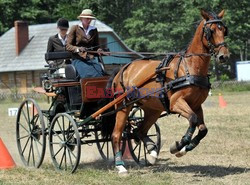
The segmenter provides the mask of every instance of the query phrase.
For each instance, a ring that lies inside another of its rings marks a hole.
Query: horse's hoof
[[[152,165],[154,165],[155,164],[158,157],[157,152],[154,150],[152,150],[149,155],[148,154],[147,161]]]
[[[175,154],[176,153],[180,151],[177,149],[178,143],[178,141],[176,141],[176,142],[170,145],[170,152],[171,154]]]
[[[174,155],[177,157],[181,157],[185,155],[186,155],[187,151],[186,150],[186,146],[184,146],[179,152]]]
[[[128,174],[128,172],[124,166],[123,165],[119,165],[117,166],[116,167],[117,171],[118,169],[118,174],[120,175],[124,175]]]

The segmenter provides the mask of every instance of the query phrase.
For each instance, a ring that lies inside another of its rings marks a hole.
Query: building
[[[45,67],[46,63],[44,58],[47,47],[47,42],[49,37],[56,34],[58,32],[56,23],[43,24],[35,25],[28,25],[28,23],[23,21],[15,21],[15,26],[8,31],[0,37],[0,91],[12,90],[16,90],[21,94],[29,92],[32,87],[37,86],[41,86],[41,76],[47,71]],[[100,39],[100,43],[103,47],[107,47],[113,52],[117,51],[122,52],[134,52],[130,49],[129,49],[114,31],[114,30],[100,21],[96,20],[91,23],[97,27],[99,34]],[[127,63],[136,58],[140,58],[142,56],[138,54],[133,54],[134,59],[128,58],[116,58],[111,56],[107,56],[103,57],[107,68],[114,65],[121,65]],[[79,21],[71,21],[70,26],[74,25],[79,23]],[[131,58],[131,55],[126,55]]]
[[[250,61],[237,61],[236,63],[236,67],[237,81],[250,81],[250,73],[249,75],[250,69]]]

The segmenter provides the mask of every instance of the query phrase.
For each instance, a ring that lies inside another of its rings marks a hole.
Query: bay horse
[[[122,68],[114,77],[112,84],[112,90],[115,94],[119,89],[124,89],[135,86],[148,76],[155,73],[156,69],[168,66],[170,69],[160,74],[164,76],[162,83],[157,82],[157,74],[152,78],[143,84],[140,88],[149,89],[157,89],[165,87],[163,92],[165,103],[158,97],[154,96],[150,96],[140,99],[137,103],[144,111],[144,118],[143,122],[138,130],[138,137],[144,142],[145,146],[152,141],[147,137],[147,132],[160,116],[167,108],[170,113],[179,114],[188,120],[189,124],[187,131],[181,140],[171,145],[170,152],[178,157],[185,155],[189,151],[193,150],[206,135],[208,130],[204,122],[202,104],[207,98],[210,86],[208,74],[209,64],[212,54],[220,61],[225,60],[229,57],[229,51],[225,43],[224,38],[227,34],[227,27],[223,24],[222,19],[224,15],[224,9],[217,15],[211,12],[201,10],[202,19],[195,32],[194,36],[185,53],[173,56],[172,59],[165,59],[161,61],[153,60],[142,60],[134,61]],[[125,127],[128,116],[132,108],[132,104],[116,112],[116,120],[112,135],[113,148],[115,153],[115,163],[116,167],[120,173],[126,173],[127,171],[123,162],[120,148],[120,144],[123,130]],[[157,157],[156,149],[147,150],[151,156],[156,159]],[[192,137],[197,126],[198,133],[193,139]],[[119,103],[117,107],[122,106],[123,103]],[[131,101],[128,97],[125,102]]]

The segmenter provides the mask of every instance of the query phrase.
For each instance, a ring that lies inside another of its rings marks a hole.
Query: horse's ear
[[[201,14],[202,16],[205,20],[209,20],[209,13],[207,12],[203,9],[201,9]]]
[[[224,15],[225,11],[226,10],[222,10],[218,15],[218,18],[222,19]]]

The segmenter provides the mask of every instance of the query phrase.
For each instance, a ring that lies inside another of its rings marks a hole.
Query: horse
[[[206,135],[208,130],[204,121],[203,110],[201,105],[207,98],[210,87],[208,72],[209,68],[209,63],[212,55],[214,55],[216,60],[223,61],[228,59],[230,55],[226,44],[224,38],[227,34],[227,28],[222,21],[224,14],[224,10],[217,14],[203,10],[201,10],[202,19],[197,27],[192,40],[184,53],[165,58],[161,61],[157,60],[136,60],[123,67],[112,79],[111,88],[114,94],[122,89],[125,93],[128,87],[135,87],[135,92],[138,83],[152,74],[156,73],[157,69],[168,67],[165,71],[158,73],[141,85],[140,88],[149,89],[163,89],[160,96],[148,96],[138,99],[137,103],[144,111],[144,119],[137,132],[138,137],[143,141],[146,147],[153,142],[147,137],[147,133],[150,128],[156,121],[164,111],[177,114],[187,119],[189,123],[189,127],[181,140],[173,143],[170,147],[170,152],[178,157],[182,157],[188,152],[194,149]],[[116,114],[115,124],[112,133],[112,140],[115,157],[115,165],[119,173],[128,173],[122,158],[122,153],[120,147],[123,129],[124,129],[130,112],[132,108],[132,104],[127,104],[128,106],[119,110]],[[153,159],[154,163],[157,158],[156,147],[147,150]],[[199,133],[194,137],[192,137],[197,127]],[[127,98],[123,101],[127,103],[134,99]],[[117,109],[125,103],[123,102],[116,105]],[[161,76],[161,80],[156,80]]]

